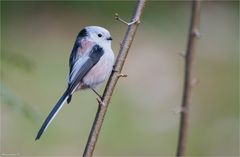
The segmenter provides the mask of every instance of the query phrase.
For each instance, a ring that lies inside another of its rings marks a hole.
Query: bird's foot
[[[99,105],[104,106],[106,106],[104,102],[103,101],[102,102],[103,98],[95,89],[91,88],[94,93],[98,96],[96,99],[98,101]]]
[[[102,99],[102,96],[93,88],[91,88],[94,93],[101,99]]]
[[[96,98],[100,106],[104,106],[105,108],[106,104],[102,101],[102,98],[98,97]]]

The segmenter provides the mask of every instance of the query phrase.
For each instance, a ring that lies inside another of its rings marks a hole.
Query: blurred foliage
[[[2,67],[8,67],[6,68],[1,68],[1,73],[2,71],[3,75],[5,75],[7,71],[3,71],[9,68],[15,68],[21,70],[22,70],[29,73],[30,72],[32,72],[35,67],[34,63],[29,59],[22,54],[13,53],[9,52],[7,52],[1,49],[1,61]],[[12,67],[9,67],[10,66]]]
[[[0,88],[1,104],[6,105],[7,105],[13,109],[15,111],[19,112],[23,114],[29,119],[35,121],[37,121],[39,119],[38,114],[33,108],[25,103],[14,94],[1,82],[0,83]]]
[[[1,105],[7,105],[14,110],[21,113],[27,117],[29,119],[34,120],[32,121],[37,121],[38,115],[36,111],[22,100],[15,94],[10,90],[8,86],[4,84],[4,76],[10,74],[8,73],[12,70],[10,69],[17,69],[22,70],[26,72],[33,72],[31,71],[35,68],[33,63],[28,59],[24,56],[20,54],[9,53],[5,52],[1,49],[1,55],[0,59],[1,65],[1,70],[0,91],[1,101]]]

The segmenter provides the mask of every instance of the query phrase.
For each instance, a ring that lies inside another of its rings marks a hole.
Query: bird
[[[79,32],[76,39],[69,58],[69,69],[68,82],[67,87],[61,98],[60,98],[47,117],[38,132],[35,140],[39,140],[42,135],[46,130],[49,125],[66,102],[70,103],[72,96],[74,92],[86,89],[92,89],[101,99],[101,96],[97,93],[96,88],[100,86],[106,79],[108,79],[113,69],[114,62],[115,60],[114,53],[111,47],[112,38],[109,31],[103,27],[97,26],[86,26]]]

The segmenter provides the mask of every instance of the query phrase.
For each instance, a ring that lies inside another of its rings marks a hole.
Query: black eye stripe
[[[102,34],[98,34],[98,37],[102,37]]]

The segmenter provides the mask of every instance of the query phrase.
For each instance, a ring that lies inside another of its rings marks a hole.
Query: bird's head
[[[109,31],[102,27],[96,26],[88,26],[86,27],[82,30],[80,32],[78,36],[79,37],[86,37],[91,40],[104,47],[107,46],[111,46],[111,43],[112,39],[110,34]]]

